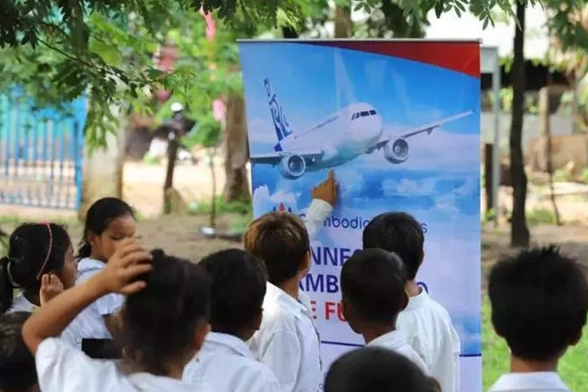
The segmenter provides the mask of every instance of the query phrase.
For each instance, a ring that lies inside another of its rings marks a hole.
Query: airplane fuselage
[[[315,171],[344,164],[369,151],[381,138],[383,131],[383,120],[370,104],[358,103],[349,106],[328,117],[314,126],[303,132],[291,134],[281,142],[283,151],[297,151],[319,148],[323,153],[322,159],[313,162],[309,162],[306,168],[307,171]]]

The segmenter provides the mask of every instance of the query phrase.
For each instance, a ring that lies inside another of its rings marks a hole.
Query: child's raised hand
[[[146,287],[146,282],[136,280],[137,277],[148,272],[153,268],[150,262],[152,258],[151,254],[143,249],[134,239],[125,239],[119,243],[115,252],[108,261],[100,277],[101,287],[107,292],[115,292],[128,295],[138,292]]]
[[[338,186],[334,175],[334,171],[331,169],[329,172],[327,179],[316,187],[312,189],[312,195],[313,199],[319,199],[324,201],[328,203],[333,206],[335,205],[337,198],[337,188]]]
[[[41,287],[39,293],[40,306],[44,306],[48,302],[59,294],[64,290],[63,284],[57,276],[53,274],[43,274],[41,280]]]

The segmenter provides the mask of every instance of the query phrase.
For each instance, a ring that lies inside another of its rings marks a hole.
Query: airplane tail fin
[[[272,116],[272,120],[275,128],[276,136],[277,134],[278,143],[274,147],[274,151],[282,151],[281,141],[293,133],[293,132],[288,123],[286,117],[280,104],[276,96],[273,92],[270,82],[268,78],[264,79],[264,83],[269,104]]]

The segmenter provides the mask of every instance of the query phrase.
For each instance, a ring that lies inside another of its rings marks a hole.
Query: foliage
[[[216,196],[215,201],[219,214],[235,214],[248,215],[252,214],[252,206],[250,202],[245,202],[237,201],[227,202],[220,196]],[[191,215],[208,214],[211,209],[211,204],[210,200],[200,200],[189,204],[189,212]]]
[[[559,182],[569,182],[573,180],[573,178],[572,173],[564,168],[563,168],[555,170],[553,175],[554,181]]]
[[[527,215],[527,221],[529,225],[541,225],[545,224],[552,225],[556,224],[556,217],[552,210],[544,208],[537,208],[527,212],[526,217]]]
[[[190,148],[196,145],[199,145],[206,148],[215,148],[220,142],[221,130],[222,130],[220,122],[216,121],[212,115],[209,112],[208,114],[200,118],[197,122],[195,130],[182,139],[182,143],[185,147]]]
[[[496,216],[496,210],[492,208],[483,212],[482,217],[482,223],[486,223],[494,221],[494,220]]]
[[[581,173],[581,180],[586,183],[588,184],[588,167],[587,167],[583,169]]]
[[[86,136],[90,146],[104,145],[107,133],[118,131],[119,118],[124,117],[132,110],[148,113],[156,111],[153,94],[156,89],[172,90],[175,100],[187,102],[190,111],[199,112],[208,107],[212,99],[240,88],[239,75],[233,72],[238,59],[234,38],[249,37],[279,25],[302,30],[306,23],[325,22],[328,15],[327,1],[292,0],[277,2],[261,0],[155,0],[145,1],[123,0],[0,0],[0,57],[0,92],[16,85],[23,87],[27,94],[41,105],[60,105],[85,93],[89,96]],[[513,17],[510,0],[405,0],[397,2],[389,0],[336,0],[341,4],[371,14],[364,31],[358,31],[358,36],[422,36],[427,10],[435,9],[438,17],[445,12],[455,12],[459,15],[469,9],[487,25],[494,24],[492,9],[497,6]],[[157,69],[152,57],[159,47],[174,43],[182,55],[173,72],[168,74]],[[206,11],[212,11],[221,22],[214,40],[206,40],[204,22],[198,11],[201,7]],[[527,0],[533,4],[539,0]]]
[[[419,2],[419,8],[415,10],[414,14],[408,15],[403,11],[402,3],[390,0],[381,0],[370,12],[368,17],[364,23],[358,24],[355,28],[354,36],[359,37],[372,38],[376,37],[381,38],[423,38],[425,35],[425,29],[429,24],[427,19],[427,15],[432,6],[432,2]]]

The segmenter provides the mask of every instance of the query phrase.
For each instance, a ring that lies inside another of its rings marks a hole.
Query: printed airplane
[[[353,103],[335,113],[316,125],[300,133],[295,133],[289,125],[281,105],[272,90],[269,79],[265,79],[264,82],[278,142],[271,153],[251,155],[252,164],[266,164],[277,166],[282,176],[287,179],[297,179],[305,173],[342,165],[364,154],[370,154],[376,150],[383,150],[384,159],[393,164],[401,164],[409,158],[409,147],[408,138],[424,133],[430,134],[434,130],[442,125],[472,115],[472,111],[463,112],[432,123],[410,129],[401,135],[384,135],[383,121],[373,106],[367,103]]]

